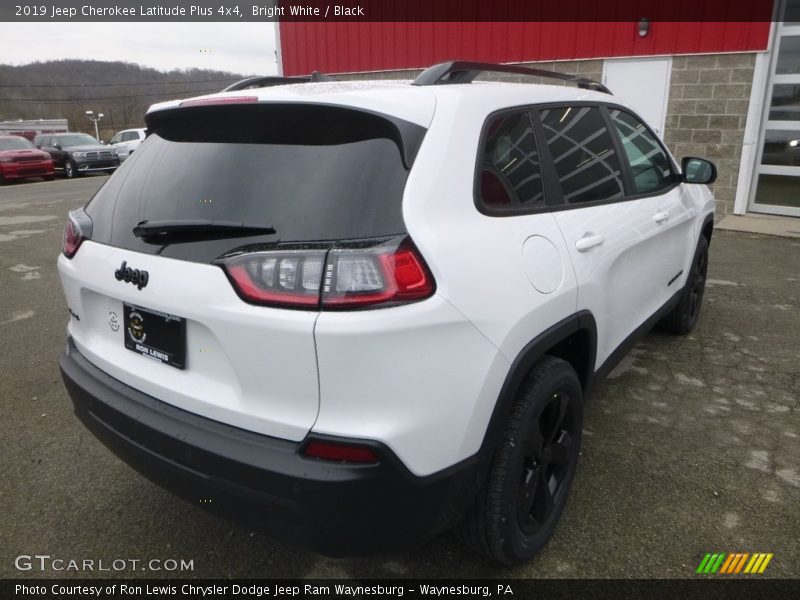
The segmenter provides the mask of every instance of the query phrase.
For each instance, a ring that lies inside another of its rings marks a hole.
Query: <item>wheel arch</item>
[[[512,363],[495,404],[480,450],[481,454],[489,463],[497,441],[501,436],[504,427],[513,407],[515,399],[521,386],[528,374],[545,355],[554,356],[570,363],[576,371],[586,399],[593,385],[597,343],[597,330],[595,320],[591,312],[585,310],[574,314],[553,325],[529,342],[520,352]]]
[[[706,239],[709,245],[710,245],[713,233],[714,223],[714,214],[712,213],[706,216],[701,227],[701,233]]]

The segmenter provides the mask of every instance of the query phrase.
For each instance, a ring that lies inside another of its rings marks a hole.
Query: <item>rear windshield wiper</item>
[[[131,230],[135,236],[141,238],[148,238],[172,236],[184,236],[193,237],[208,234],[214,237],[218,235],[241,235],[276,234],[274,227],[247,224],[241,222],[206,220],[175,220],[141,221]]]

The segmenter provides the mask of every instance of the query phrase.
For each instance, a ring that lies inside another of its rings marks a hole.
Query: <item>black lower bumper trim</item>
[[[432,476],[415,477],[384,444],[369,443],[381,459],[377,465],[352,465],[305,458],[299,453],[302,444],[260,435],[199,416],[160,401],[110,377],[82,356],[71,341],[59,360],[62,376],[78,417],[93,434],[123,460],[151,480],[191,502],[285,540],[299,542],[331,556],[372,554],[417,546],[458,521],[477,491],[480,478],[476,460],[468,460]]]

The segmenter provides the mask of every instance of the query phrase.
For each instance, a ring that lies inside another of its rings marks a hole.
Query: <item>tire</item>
[[[670,333],[682,335],[691,332],[696,326],[699,316],[703,298],[708,266],[708,242],[705,236],[700,236],[693,260],[691,269],[679,301],[675,308],[659,322],[659,328]]]
[[[74,164],[70,159],[65,162],[64,173],[66,178],[71,179],[77,176],[78,172]]]
[[[533,557],[551,537],[566,504],[578,461],[582,427],[582,388],[574,369],[564,360],[546,355],[529,374],[519,391],[505,430],[494,455],[488,476],[471,509],[459,528],[459,536],[471,548],[494,561],[509,565],[525,562]]]

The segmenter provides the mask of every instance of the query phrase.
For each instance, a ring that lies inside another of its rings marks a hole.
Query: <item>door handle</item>
[[[580,252],[585,252],[592,248],[604,244],[604,237],[600,235],[586,235],[575,242],[576,249]]]
[[[667,211],[663,211],[655,214],[653,218],[654,221],[659,224],[664,222],[668,220],[669,218],[669,214]]]

